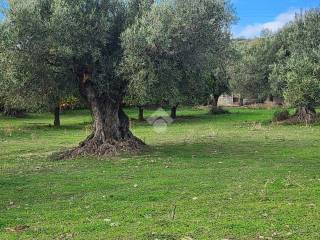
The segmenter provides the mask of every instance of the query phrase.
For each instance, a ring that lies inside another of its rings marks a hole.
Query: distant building
[[[239,96],[232,94],[233,95],[229,95],[223,94],[225,95],[220,96],[218,104],[220,106],[239,106],[240,104],[240,100]]]
[[[239,95],[237,94],[230,94],[232,95],[223,94],[219,99],[218,105],[221,106],[234,106],[249,105],[260,104],[262,103],[257,100],[259,99],[249,98],[251,99],[247,98],[241,99]],[[264,104],[273,105],[280,105],[278,106],[284,105],[284,100],[281,98],[276,97],[272,97],[272,98],[265,101]]]

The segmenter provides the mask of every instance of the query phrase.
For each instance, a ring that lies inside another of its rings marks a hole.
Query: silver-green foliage
[[[277,48],[273,43],[273,36],[270,34],[266,34],[261,37],[256,39],[251,40],[247,40],[235,41],[235,46],[237,50],[237,57],[233,63],[231,67],[232,77],[231,85],[234,92],[240,94],[244,97],[251,97],[256,98],[261,100],[265,100],[271,94],[270,79],[271,66],[274,62],[276,58]]]
[[[128,85],[132,97],[135,102],[165,101],[171,104],[175,104],[188,98],[195,89],[202,89],[205,83],[200,76],[204,72],[212,66],[209,56],[217,57],[221,47],[221,40],[225,38],[233,18],[233,13],[229,1],[211,0],[168,0],[164,1],[140,0],[125,1],[117,0],[13,0],[6,15],[6,19],[2,27],[6,30],[1,33],[1,46],[4,50],[6,62],[9,63],[5,70],[6,80],[2,82],[9,96],[21,96],[26,97],[32,102],[46,102],[77,91],[76,73],[78,69],[84,67],[92,69],[92,82],[100,96],[106,96],[116,101],[121,101]]]
[[[278,53],[278,60],[273,67],[272,77],[274,90],[278,92],[282,92],[287,101],[294,107],[304,107],[308,109],[314,109],[316,105],[320,104],[320,20],[320,9],[314,9],[307,12],[303,15],[296,16],[295,20],[276,36],[276,41],[282,45]]]
[[[6,53],[6,61],[10,63],[10,69],[6,68],[10,75],[3,84],[12,92],[11,96],[24,96],[33,102],[42,101],[46,102],[52,99],[74,93],[77,89],[75,71],[78,66],[91,65],[95,69],[93,81],[101,94],[118,94],[121,90],[121,82],[118,77],[115,70],[122,52],[119,37],[125,26],[126,6],[122,1],[105,0],[101,1],[93,0],[34,0],[18,1],[11,1],[3,26],[8,34],[1,34],[1,45]]]
[[[199,89],[204,87],[205,82],[202,76],[206,71],[212,67],[211,56],[217,57],[221,46],[221,41],[229,30],[230,23],[233,21],[233,13],[228,1],[207,0],[203,1],[197,0],[167,0],[153,5],[150,11],[147,12],[122,34],[124,52],[123,71],[129,80],[130,83],[129,88],[132,95],[137,97],[140,102],[148,102],[153,101],[154,103],[165,102],[170,105],[174,105],[180,102],[184,102],[194,94],[195,86]]]

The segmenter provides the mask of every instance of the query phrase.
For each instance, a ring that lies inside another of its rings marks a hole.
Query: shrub
[[[275,112],[273,117],[273,121],[284,121],[289,119],[290,118],[290,114],[288,110],[286,109],[280,109],[276,111]]]

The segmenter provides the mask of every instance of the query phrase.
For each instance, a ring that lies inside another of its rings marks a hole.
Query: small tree
[[[265,100],[272,94],[270,81],[271,65],[275,62],[277,49],[275,45],[273,45],[273,36],[269,33],[264,33],[262,37],[252,40],[237,40],[235,43],[235,49],[237,50],[237,54],[232,64],[231,72],[232,74],[231,83],[231,87],[234,92],[240,94],[242,97],[255,98],[261,101]]]
[[[231,76],[230,72],[231,68],[230,69],[231,64],[234,59],[234,55],[235,53],[233,48],[231,38],[227,32],[224,37],[225,38],[221,38],[221,42],[219,45],[218,54],[213,55],[211,58],[211,67],[208,71],[204,73],[205,78],[205,82],[207,91],[206,90],[207,99],[210,98],[211,108],[209,113],[213,113],[217,112],[219,99],[221,95],[230,92],[230,80]],[[219,54],[219,57],[215,56]]]
[[[138,114],[138,120],[140,121],[144,121],[144,108],[148,105],[154,104],[155,103],[154,94],[156,94],[152,92],[151,86],[149,86],[147,81],[145,81],[145,80],[147,73],[142,71],[138,75],[139,81],[135,82],[136,81],[131,81],[128,87],[128,94],[125,100],[128,103],[137,107],[139,111]]]
[[[312,122],[315,118],[315,108],[320,102],[320,51],[313,54],[294,55],[287,61],[288,71],[285,77],[286,77],[287,87],[284,93],[285,99],[298,109],[296,113],[299,121],[305,121]]]
[[[63,97],[73,94],[75,92],[75,84],[68,80],[73,77],[67,66],[59,65],[58,57],[53,46],[53,41],[47,36],[52,30],[47,20],[51,15],[50,11],[51,5],[50,1],[41,1],[37,3],[27,2],[19,3],[15,1],[10,1],[10,6],[5,20],[1,25],[0,42],[0,46],[3,58],[1,66],[4,77],[1,86],[0,94],[3,96],[6,108],[21,108],[29,110],[38,110],[43,109],[48,110],[54,114],[54,126],[60,127],[60,102]],[[26,10],[28,7],[36,9],[36,13],[30,13]]]
[[[149,86],[144,85],[146,76],[148,73],[141,71],[137,76],[140,80],[133,82],[134,81],[129,81],[128,91],[128,95],[126,97],[126,102],[137,107],[139,111],[138,118],[139,121],[144,121],[144,110],[145,106],[151,103],[150,96],[151,95],[147,94],[148,90],[146,88]],[[155,0],[133,0],[128,2],[129,7],[129,11],[128,22],[135,22],[135,20],[142,17],[145,13],[145,12],[149,11]]]
[[[218,109],[218,104],[220,96],[225,93],[228,93],[230,88],[229,87],[229,78],[227,72],[226,67],[221,65],[213,70],[207,78],[208,89],[208,93],[210,93],[210,98],[211,107],[210,111],[211,113],[215,113]]]

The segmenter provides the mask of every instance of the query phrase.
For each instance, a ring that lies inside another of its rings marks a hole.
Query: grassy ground
[[[62,129],[57,129],[47,126],[52,120],[51,115],[33,115],[25,119],[12,119],[0,117],[0,239],[169,239],[311,239],[320,239],[320,147],[320,126],[281,126],[265,123],[271,117],[274,110],[233,109],[231,115],[209,116],[203,110],[185,109],[178,114],[189,117],[180,119],[170,126],[167,132],[162,134],[157,133],[146,123],[133,123],[133,130],[135,134],[146,141],[150,148],[140,156],[124,156],[110,159],[84,158],[66,161],[53,161],[47,158],[52,152],[73,146],[89,133],[90,115],[86,112],[73,112],[62,115]],[[131,116],[135,115],[137,111],[129,110]]]

